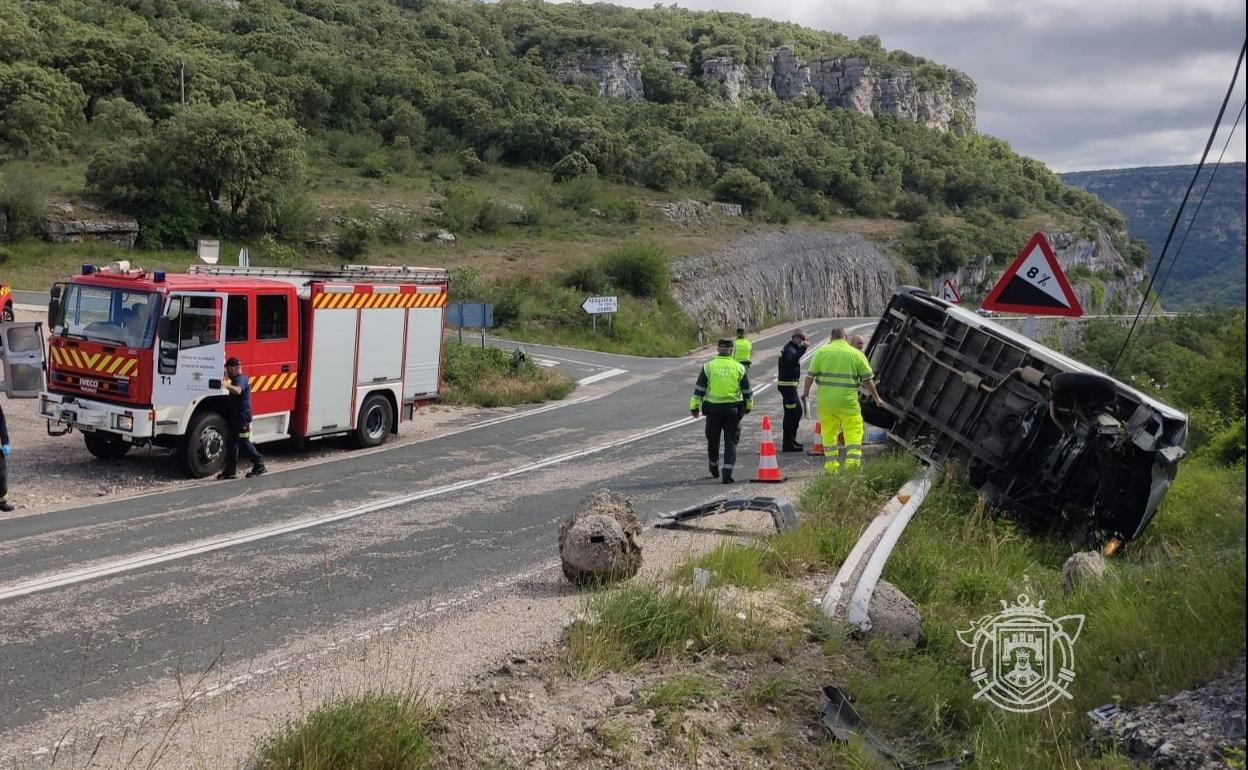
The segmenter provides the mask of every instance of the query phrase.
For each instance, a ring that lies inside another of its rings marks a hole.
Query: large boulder
[[[915,603],[896,587],[886,581],[880,580],[876,585],[868,610],[872,635],[878,635],[904,648],[915,648],[923,641],[922,617]]]
[[[629,578],[636,574],[641,564],[641,526],[628,500],[621,495],[604,489],[593,492],[580,501],[574,514],[559,526],[559,550],[565,577],[579,585],[610,582]]]

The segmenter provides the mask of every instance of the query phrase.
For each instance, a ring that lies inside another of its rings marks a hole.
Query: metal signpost
[[[598,314],[607,314],[609,327],[611,328],[613,314],[618,311],[618,298],[615,296],[604,296],[600,297],[590,297],[585,300],[581,306],[583,310],[591,316],[591,323],[593,331],[596,333],[596,318]]]

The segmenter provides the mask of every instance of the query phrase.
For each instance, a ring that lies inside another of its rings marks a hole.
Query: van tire
[[[89,453],[101,460],[117,460],[123,458],[128,452],[132,445],[128,442],[107,434],[83,432],[83,436],[85,445]]]
[[[946,315],[945,311],[942,307],[930,304],[922,298],[924,294],[913,294],[899,292],[894,295],[893,302],[895,306],[924,324],[938,329],[943,326]]]
[[[1074,402],[1090,406],[1104,404],[1112,400],[1116,394],[1116,387],[1114,381],[1103,375],[1084,372],[1068,372],[1056,374],[1052,377],[1050,389],[1054,399],[1059,401]]]
[[[373,393],[366,397],[360,409],[355,430],[351,436],[357,448],[369,448],[381,445],[394,428],[394,413],[391,403],[384,395]]]
[[[184,470],[191,478],[202,478],[216,474],[224,467],[228,441],[228,427],[223,416],[215,411],[204,411],[193,417],[186,433],[179,442],[179,457]]]

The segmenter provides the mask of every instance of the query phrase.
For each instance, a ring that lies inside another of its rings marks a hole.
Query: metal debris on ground
[[[820,691],[822,710],[822,723],[837,741],[849,742],[856,733],[871,750],[879,755],[878,759],[902,770],[953,770],[967,764],[974,756],[967,750],[959,758],[920,762],[912,762],[902,757],[894,747],[870,728],[852,706],[844,692],[836,685],[825,685]]]
[[[791,502],[786,499],[767,496],[759,496],[748,498],[725,498],[714,500],[681,510],[661,515],[655,526],[659,528],[677,528],[690,520],[729,512],[749,510],[770,513],[777,532],[783,532],[795,528],[798,521],[798,514]]]

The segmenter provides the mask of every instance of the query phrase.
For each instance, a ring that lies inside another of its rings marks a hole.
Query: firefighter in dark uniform
[[[740,419],[753,409],[753,396],[746,367],[733,359],[733,340],[720,339],[717,346],[717,356],[701,368],[689,406],[695,419],[700,413],[706,416],[705,431],[709,461],[709,470],[712,477],[721,477],[724,484],[732,484],[736,455],[735,439],[738,434]],[[718,462],[721,435],[723,439],[723,463]]]
[[[784,347],[779,355],[777,388],[782,397],[784,409],[782,428],[782,452],[795,452],[802,451],[804,447],[797,439],[798,431],[803,415],[802,405],[798,393],[798,388],[801,378],[801,360],[807,350],[807,336],[801,328],[793,332],[790,340]]]
[[[11,453],[10,439],[2,407],[0,409],[0,511],[11,512],[15,510],[14,506],[8,501],[7,466],[7,456]]]
[[[242,373],[240,360],[232,356],[225,363],[226,378],[223,387],[227,390],[229,442],[226,449],[225,466],[218,479],[236,479],[238,457],[241,450],[253,464],[253,468],[245,474],[249,479],[267,472],[261,456],[251,440],[251,424],[252,420],[251,387],[247,376]]]

